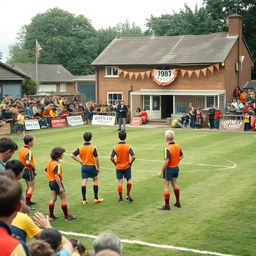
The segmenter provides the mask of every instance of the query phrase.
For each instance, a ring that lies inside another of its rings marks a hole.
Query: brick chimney
[[[228,17],[227,23],[228,29],[228,36],[239,36],[241,39],[242,33],[242,16],[238,14],[233,14],[229,16]]]

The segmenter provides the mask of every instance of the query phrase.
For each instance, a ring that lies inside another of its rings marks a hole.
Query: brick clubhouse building
[[[242,17],[236,13],[228,17],[228,32],[199,35],[187,35],[156,37],[135,37],[114,39],[108,46],[92,63],[96,72],[96,99],[99,104],[113,104],[117,101],[123,100],[127,104],[131,106],[132,116],[138,106],[148,112],[149,119],[159,119],[169,117],[172,113],[187,112],[192,104],[197,108],[208,109],[211,105],[223,109],[227,101],[232,100],[233,91],[238,85],[241,89],[245,83],[251,81],[251,69],[253,65],[253,60],[242,34]]]

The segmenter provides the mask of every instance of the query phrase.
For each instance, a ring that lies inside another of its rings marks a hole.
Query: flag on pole
[[[42,48],[38,42],[36,38],[36,57],[39,58],[40,56],[40,50],[42,50]]]

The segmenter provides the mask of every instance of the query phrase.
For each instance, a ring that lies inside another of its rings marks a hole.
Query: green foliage
[[[50,192],[44,172],[47,163],[50,159],[49,153],[53,147],[59,145],[66,149],[65,157],[61,162],[63,166],[63,181],[67,195],[68,206],[70,214],[78,215],[78,219],[71,222],[64,222],[59,198],[55,205],[55,214],[60,218],[52,223],[53,227],[63,231],[83,233],[96,235],[105,230],[113,230],[121,239],[138,240],[159,244],[163,244],[235,255],[255,256],[255,212],[256,208],[255,185],[255,154],[256,148],[255,139],[251,133],[214,132],[199,130],[189,130],[177,129],[175,141],[181,145],[185,157],[181,163],[178,183],[181,189],[181,198],[182,208],[178,209],[173,206],[171,212],[161,212],[155,209],[164,203],[162,185],[162,181],[156,175],[164,159],[163,150],[166,145],[164,138],[164,130],[160,128],[127,128],[127,143],[131,144],[137,158],[132,167],[133,185],[131,192],[134,199],[133,203],[126,202],[118,203],[117,184],[114,165],[110,162],[109,157],[114,144],[118,142],[116,127],[104,127],[88,126],[57,128],[27,132],[36,136],[36,143],[32,150],[36,163],[37,174],[36,179],[36,188],[33,195],[33,201],[37,201],[36,209],[47,215]],[[93,132],[93,143],[97,148],[100,160],[99,195],[106,200],[100,204],[93,203],[93,195],[92,180],[88,179],[87,192],[88,205],[81,205],[81,166],[70,158],[70,153],[83,143],[82,135],[85,130]],[[124,243],[124,250],[123,255],[138,255],[185,256],[202,255],[194,252],[163,249]],[[92,239],[87,238],[75,237],[83,242],[87,249],[91,250]],[[24,144],[13,135],[12,136],[20,147]],[[171,204],[175,200],[171,187]],[[122,192],[126,192],[125,181]],[[17,160],[17,152],[13,158]]]
[[[9,49],[9,57],[7,59],[7,64],[11,65],[15,63],[32,63],[33,61],[29,56],[29,50],[26,49],[22,47],[20,43],[16,43],[16,44],[10,46]]]
[[[27,95],[34,95],[36,92],[36,81],[33,79],[26,79],[28,80],[23,80],[22,85],[22,93],[25,93]]]

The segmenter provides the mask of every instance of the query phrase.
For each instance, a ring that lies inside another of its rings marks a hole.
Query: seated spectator
[[[57,229],[51,228],[45,228],[40,234],[39,238],[44,241],[48,243],[50,245],[54,252],[53,256],[71,256],[73,251],[73,247],[71,243],[68,239],[61,235],[61,234]]]
[[[54,107],[49,111],[49,116],[52,117],[57,117],[59,115],[57,111],[57,109],[58,108]]]
[[[144,124],[146,124],[148,121],[148,115],[145,109],[141,112],[142,122]]]
[[[73,251],[72,256],[89,256],[89,253],[87,252],[85,247],[84,246],[79,240],[71,238],[71,239],[68,240],[71,242],[71,243],[73,247]]]
[[[181,118],[181,123],[183,127],[183,128],[188,127],[190,118],[188,114],[183,114]]]
[[[244,104],[245,104],[246,99],[247,97],[247,93],[243,90],[239,97],[240,102]]]
[[[32,240],[28,243],[28,247],[30,252],[30,256],[52,256],[54,252],[51,248],[51,246],[46,242],[42,240]]]
[[[181,128],[182,126],[181,122],[179,121],[181,120],[174,119],[171,123],[171,127],[174,128]]]
[[[4,176],[0,176],[0,238],[1,236],[0,243],[0,249],[1,255],[17,255],[22,256],[29,255],[28,249],[26,245],[21,243],[16,239],[11,236],[11,231],[9,226],[16,215],[21,206],[20,202],[22,193],[22,188],[20,184],[16,181],[12,180],[9,178]]]
[[[105,232],[100,233],[98,237],[94,240],[92,245],[93,247],[94,254],[96,254],[103,250],[109,249],[114,251],[119,254],[121,254],[122,250],[122,244],[120,238],[113,233],[109,231],[105,231]]]
[[[137,107],[135,115],[137,117],[141,117],[141,115],[142,113],[140,108],[138,107]]]

